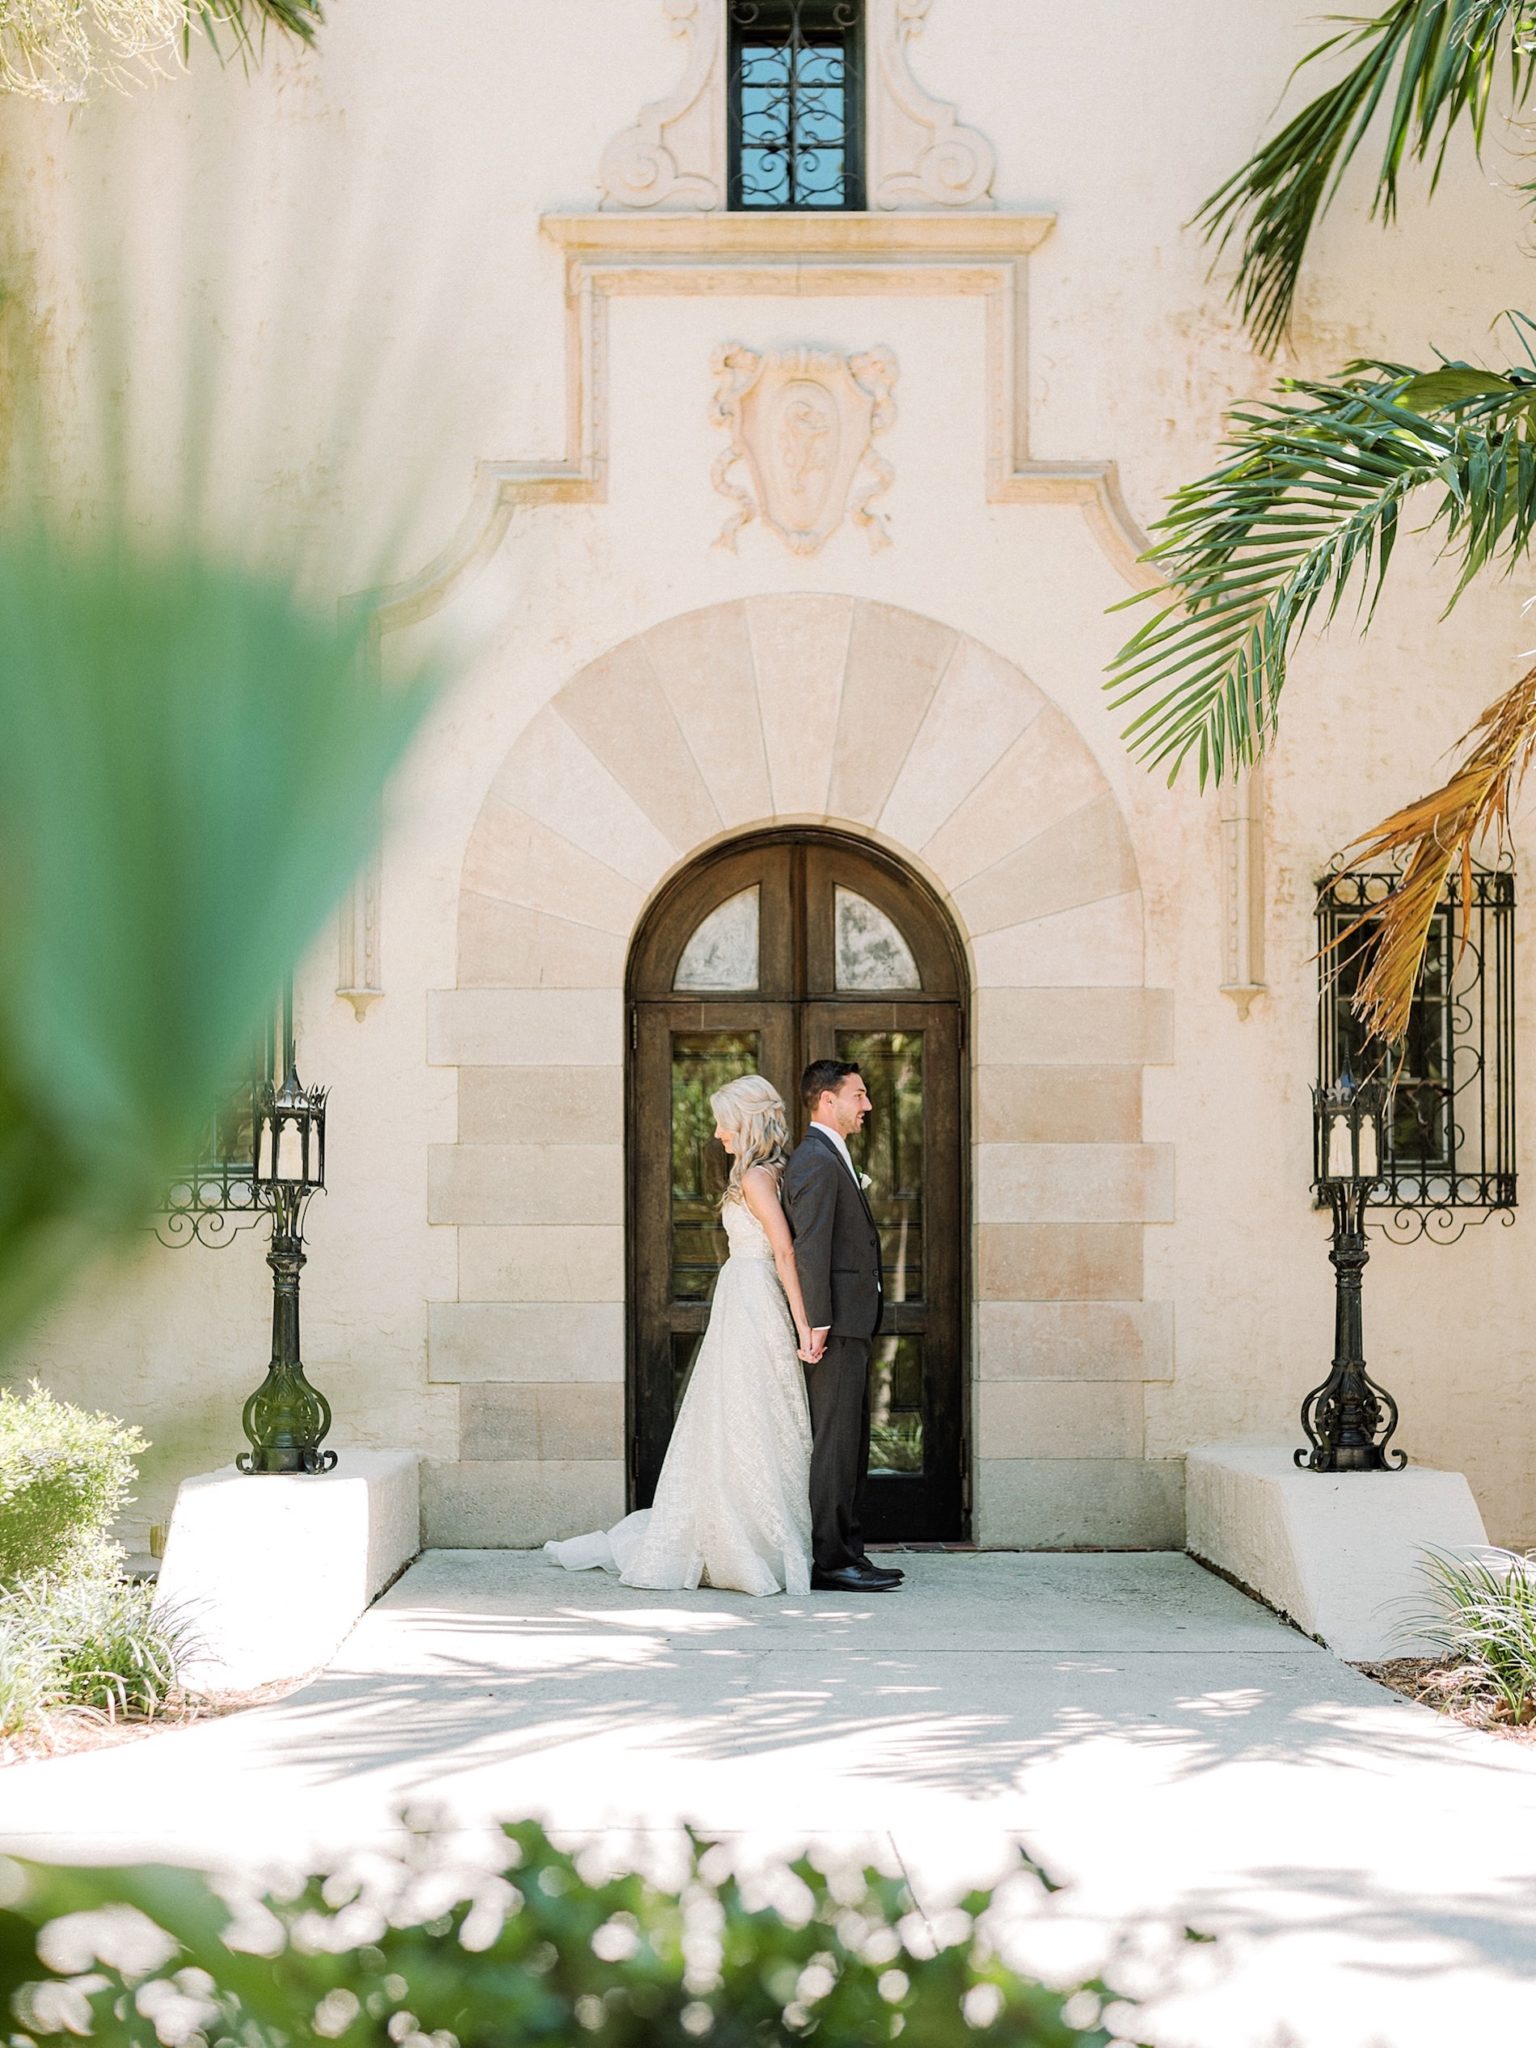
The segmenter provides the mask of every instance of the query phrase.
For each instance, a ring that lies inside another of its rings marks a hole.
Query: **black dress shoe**
[[[814,1569],[811,1578],[812,1589],[859,1593],[869,1593],[895,1589],[901,1582],[899,1577],[861,1563],[826,1571]]]
[[[899,1582],[904,1581],[905,1574],[903,1570],[883,1561],[874,1561],[865,1554],[857,1560],[861,1567],[892,1578]]]

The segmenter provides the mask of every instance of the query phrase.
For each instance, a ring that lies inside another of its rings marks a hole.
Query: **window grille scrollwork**
[[[1317,914],[1320,975],[1318,1073],[1325,1087],[1347,1070],[1359,1081],[1376,1072],[1391,1085],[1383,1176],[1371,1189],[1372,1225],[1393,1240],[1455,1241],[1469,1225],[1496,1215],[1510,1225],[1517,1202],[1514,971],[1515,878],[1509,863],[1473,867],[1469,893],[1459,872],[1453,875],[1433,916],[1425,960],[1403,1045],[1394,1059],[1384,1062],[1379,1047],[1368,1046],[1351,1002],[1369,963],[1374,934],[1369,915],[1399,886],[1400,873],[1336,868],[1318,884]],[[1314,1180],[1321,1177],[1322,1161],[1314,1160]]]
[[[729,0],[729,207],[738,210],[858,210],[864,208],[864,125],[863,0]]]

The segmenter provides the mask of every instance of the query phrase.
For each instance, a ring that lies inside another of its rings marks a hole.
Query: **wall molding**
[[[954,214],[683,214],[563,213],[544,216],[540,229],[565,257],[567,449],[549,460],[487,459],[477,463],[471,502],[458,529],[439,555],[388,593],[379,616],[386,631],[418,623],[446,605],[496,551],[517,508],[605,502],[609,447],[608,394],[609,307],[621,297],[747,295],[769,297],[980,297],[986,307],[986,502],[1001,504],[1060,503],[1079,507],[1104,554],[1131,588],[1151,587],[1157,580],[1138,559],[1150,544],[1124,499],[1113,461],[1042,461],[1031,456],[1028,431],[1027,260],[1051,234],[1054,214],[993,212]]]
[[[1124,500],[1114,461],[1039,461],[1031,454],[1028,411],[1027,261],[1053,231],[1054,214],[979,211],[830,214],[666,212],[557,213],[543,217],[540,231],[563,255],[566,316],[566,447],[553,459],[484,459],[476,465],[470,502],[456,532],[433,560],[386,592],[376,618],[380,634],[418,624],[452,603],[500,548],[514,514],[521,509],[606,503],[609,460],[609,333],[611,304],[626,297],[896,298],[978,298],[984,306],[985,449],[983,495],[988,504],[1052,504],[1077,507],[1105,558],[1130,588],[1151,587],[1157,580],[1140,558],[1150,543]],[[343,917],[338,989],[361,1012],[376,995],[383,903],[375,869],[370,894],[354,895]]]
[[[1240,1018],[1246,1020],[1256,997],[1268,991],[1264,978],[1264,913],[1262,767],[1257,764],[1221,787],[1219,822],[1221,838],[1222,992],[1235,1002]]]

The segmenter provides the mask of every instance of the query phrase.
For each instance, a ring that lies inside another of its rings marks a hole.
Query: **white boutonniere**
[[[872,1186],[871,1176],[863,1172],[858,1172],[857,1179],[861,1190],[867,1193]]]

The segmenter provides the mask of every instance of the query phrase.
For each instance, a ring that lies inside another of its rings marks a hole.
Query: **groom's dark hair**
[[[807,1112],[813,1115],[822,1094],[826,1092],[836,1092],[848,1076],[861,1074],[858,1064],[828,1059],[812,1061],[803,1072],[801,1083],[801,1097]]]

